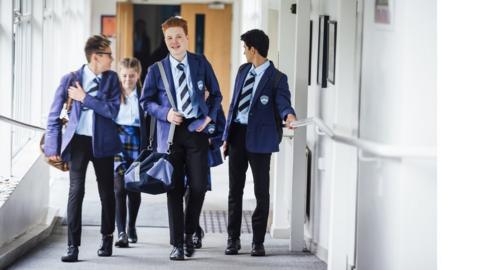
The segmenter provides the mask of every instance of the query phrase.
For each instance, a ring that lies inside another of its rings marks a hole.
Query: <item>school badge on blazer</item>
[[[206,129],[207,129],[208,134],[213,134],[215,131],[215,125],[213,124],[208,124]]]
[[[201,80],[197,82],[197,86],[199,91],[202,91],[204,87],[204,82]]]
[[[264,95],[260,97],[260,102],[264,105],[266,105],[269,101],[269,97],[265,95]]]

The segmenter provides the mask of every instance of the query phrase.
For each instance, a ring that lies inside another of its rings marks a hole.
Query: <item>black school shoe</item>
[[[181,245],[174,246],[170,254],[170,260],[184,260],[184,249],[183,244],[179,244]]]
[[[194,233],[192,240],[193,240],[193,244],[195,249],[200,249],[202,246],[202,239],[203,239],[205,234],[202,228],[199,225],[199,229]]]
[[[265,249],[263,243],[257,243],[259,244],[253,243],[252,244],[251,256],[265,256]]]
[[[134,228],[129,228],[128,233],[128,241],[131,243],[137,243],[138,239],[136,231],[136,230],[135,226]]]
[[[193,234],[186,234],[185,237],[185,256],[190,257],[192,257],[195,251],[194,247],[193,238]]]
[[[227,242],[227,247],[225,250],[225,255],[237,255],[239,250],[241,249],[240,239],[235,239],[229,238]]]
[[[116,247],[123,248],[129,247],[129,240],[128,242],[127,234],[124,232],[120,232],[118,237],[118,241],[115,244]]]
[[[107,257],[112,255],[113,241],[113,235],[103,235],[102,240],[102,244],[98,251],[97,250],[97,255],[103,257]]]
[[[78,261],[78,257],[79,251],[78,246],[69,246],[67,249],[67,253],[61,257],[61,261],[64,262],[76,262]]]

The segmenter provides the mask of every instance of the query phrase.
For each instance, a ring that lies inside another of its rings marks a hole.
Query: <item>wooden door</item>
[[[118,64],[120,60],[125,57],[133,57],[133,24],[133,4],[125,2],[117,2],[116,13],[116,44],[115,61],[118,69]]]
[[[223,97],[222,105],[225,113],[227,113],[230,100],[230,85],[231,63],[231,40],[232,4],[225,4],[223,9],[211,9],[208,4],[181,4],[181,16],[188,21],[189,51],[196,52],[196,15],[204,15],[204,54],[212,65],[220,86]]]

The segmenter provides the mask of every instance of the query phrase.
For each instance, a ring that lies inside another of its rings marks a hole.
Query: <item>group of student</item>
[[[137,242],[136,221],[141,201],[141,194],[129,191],[124,188],[124,173],[148,143],[148,116],[156,119],[156,151],[163,153],[169,150],[173,171],[172,177],[173,189],[167,192],[167,198],[171,251],[170,260],[180,260],[193,256],[195,249],[202,246],[203,231],[198,223],[206,191],[211,188],[210,168],[221,163],[221,150],[229,159],[228,235],[225,255],[236,255],[241,248],[240,235],[242,216],[242,201],[247,169],[249,164],[253,174],[256,207],[252,216],[253,234],[251,256],[265,256],[264,241],[269,211],[269,176],[271,153],[279,151],[282,121],[288,129],[296,118],[291,103],[286,75],[277,70],[267,58],[269,42],[268,36],[261,30],[255,29],[244,33],[241,38],[247,63],[240,66],[235,80],[233,96],[226,120],[221,106],[222,96],[213,68],[205,56],[188,52],[188,23],[180,17],[171,17],[161,24],[169,54],[162,60],[150,66],[142,87],[140,76],[142,72],[141,63],[135,58],[125,58],[120,61],[118,74],[110,69],[113,59],[109,40],[104,36],[96,35],[89,38],[85,46],[86,64],[76,71],[64,76],[56,92],[49,115],[45,140],[45,155],[52,160],[68,161],[70,182],[67,211],[68,236],[67,253],[60,258],[64,262],[78,262],[79,247],[81,243],[82,205],[85,189],[85,178],[88,162],[93,162],[101,203],[101,245],[97,252],[98,256],[112,256],[113,236],[116,222],[118,237],[115,246],[124,247]],[[63,131],[60,119],[63,105],[69,97],[73,102],[68,124]],[[166,143],[171,125],[175,125],[172,145]],[[166,91],[170,91],[175,104],[171,104]],[[166,81],[162,80],[161,67],[165,70]]]

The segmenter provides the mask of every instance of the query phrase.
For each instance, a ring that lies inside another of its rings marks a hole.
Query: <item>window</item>
[[[27,123],[44,127],[54,94],[62,75],[79,67],[85,60],[83,52],[83,46],[86,36],[90,35],[90,3],[74,0],[0,0],[0,60],[0,114]],[[0,139],[2,146],[0,153],[0,177],[21,177],[28,168],[24,166],[26,161],[34,160],[39,156],[38,143],[40,133],[35,131],[0,122]]]
[[[0,62],[0,114],[7,116],[11,116],[12,110],[11,102],[12,92],[12,82],[13,72],[12,67],[13,57],[12,59],[13,51],[13,36],[11,31],[13,22],[13,1],[0,1],[0,59],[2,59]],[[5,177],[9,177],[11,174],[11,125],[4,123],[0,123],[0,140],[2,143],[2,151],[0,151],[0,178]]]
[[[31,22],[32,12],[32,0],[15,0],[14,5],[13,46],[14,50],[13,57],[13,69],[14,67],[13,81],[12,118],[29,123],[31,122],[31,95],[32,88],[31,84],[32,34],[32,26]],[[11,154],[13,159],[35,134],[33,131],[18,127],[12,127],[12,147]]]

